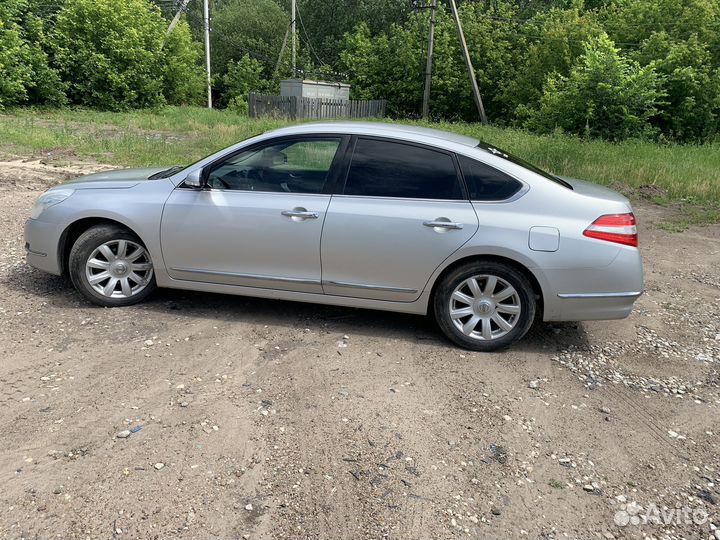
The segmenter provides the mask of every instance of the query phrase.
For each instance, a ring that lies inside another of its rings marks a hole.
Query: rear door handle
[[[439,219],[438,220],[424,221],[423,225],[427,227],[444,229],[453,230],[458,230],[463,229],[464,225],[461,223],[447,221]]]
[[[285,210],[280,213],[285,217],[289,217],[295,221],[299,221],[309,219],[316,219],[320,216],[317,212],[309,211],[303,208],[296,208],[292,210]]]

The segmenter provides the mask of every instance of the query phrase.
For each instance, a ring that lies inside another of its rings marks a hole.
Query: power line
[[[314,55],[315,57],[322,66],[322,64],[329,65],[321,59],[318,55],[310,40],[309,35],[305,27],[299,7],[296,6],[296,11],[302,30],[305,35],[306,40],[308,47]]]

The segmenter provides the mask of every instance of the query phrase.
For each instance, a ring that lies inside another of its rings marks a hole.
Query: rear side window
[[[522,188],[522,184],[518,181],[504,173],[486,164],[458,154],[459,164],[468,188],[470,199],[478,201],[500,201],[510,198]]]
[[[430,199],[463,199],[462,190],[452,157],[447,153],[407,144],[380,140],[357,138],[344,191],[345,195]]]

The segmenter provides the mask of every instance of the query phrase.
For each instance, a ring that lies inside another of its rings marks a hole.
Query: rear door
[[[477,216],[465,193],[455,158],[450,152],[398,140],[359,136],[352,140],[348,171],[344,184],[332,198],[327,212],[321,243],[323,291],[327,294],[362,298],[409,302],[418,298],[435,269],[450,255],[471,238],[478,228]]]

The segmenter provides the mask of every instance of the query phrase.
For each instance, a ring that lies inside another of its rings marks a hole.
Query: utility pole
[[[296,0],[291,0],[291,29],[292,65],[293,77],[297,77],[296,62]]]
[[[473,93],[473,97],[479,113],[482,124],[487,124],[488,122],[485,112],[482,100],[477,83],[474,71],[465,39],[460,20],[455,0],[449,0],[450,5],[458,36],[463,53],[465,62]]]
[[[166,35],[167,36],[171,34],[177,25],[180,19],[182,14],[185,10],[190,1],[191,0],[182,0],[177,12],[171,22],[167,30]]]
[[[273,77],[278,73],[280,66],[286,47],[289,30],[289,25],[286,30],[278,58],[275,68],[273,72]]]
[[[210,49],[210,25],[208,0],[203,0],[204,35],[207,79],[207,98],[208,108],[212,110],[211,78]]]
[[[423,97],[422,114],[422,118],[427,118],[429,114],[429,103],[431,90],[432,68],[432,64],[434,41],[434,33],[436,20],[435,17],[437,4],[437,0],[433,0],[430,9],[431,11],[426,63],[424,92]]]

